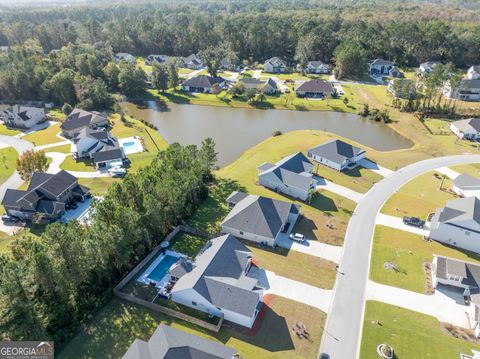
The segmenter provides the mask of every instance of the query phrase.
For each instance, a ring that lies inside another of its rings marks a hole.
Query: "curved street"
[[[0,135],[0,143],[8,145],[13,147],[17,152],[19,156],[28,150],[32,150],[34,148],[33,144],[27,141],[20,138],[14,136]],[[19,176],[18,172],[15,171],[5,182],[0,185],[0,199],[3,199],[5,193],[8,188],[18,188],[23,184],[23,180]]]
[[[377,214],[387,199],[399,188],[414,178],[424,173],[438,168],[470,163],[480,163],[480,155],[459,155],[455,156],[442,157],[425,160],[407,166],[391,174],[376,184],[359,202],[349,222],[346,233],[343,250],[343,256],[334,290],[334,295],[325,326],[321,348],[321,353],[326,353],[333,359],[357,358],[359,355],[365,303],[365,293],[370,264],[371,248]]]

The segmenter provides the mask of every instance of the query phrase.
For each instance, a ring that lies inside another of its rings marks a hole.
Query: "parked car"
[[[325,353],[323,353],[320,355],[320,359],[330,359],[330,355]]]
[[[305,236],[299,233],[291,233],[289,236],[290,239],[297,242],[303,243],[305,240]]]
[[[403,219],[403,222],[404,224],[420,228],[423,228],[426,222],[416,217],[409,217],[405,216]]]

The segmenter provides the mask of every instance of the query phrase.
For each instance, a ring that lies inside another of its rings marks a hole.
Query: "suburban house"
[[[259,287],[258,280],[249,275],[252,268],[252,254],[250,250],[232,235],[228,234],[209,240],[196,256],[192,265],[192,269],[178,278],[170,292],[172,301],[185,305],[249,328],[252,328],[263,301],[263,288]]]
[[[365,157],[365,151],[358,147],[349,144],[340,140],[331,140],[308,150],[307,156],[313,160],[319,163],[340,171],[341,171],[347,168],[352,168],[357,166],[359,161]]]
[[[273,57],[267,60],[266,60],[264,64],[263,71],[267,73],[282,73],[286,72],[287,68],[287,63],[281,59],[277,57]]]
[[[480,65],[474,65],[469,68],[467,72],[467,78],[470,80],[476,80],[480,79]]]
[[[331,96],[337,92],[331,83],[323,80],[314,79],[312,80],[306,81],[297,87],[295,91],[297,96],[301,97],[314,98],[323,98],[327,96]]]
[[[156,62],[162,64],[160,63],[165,63],[168,59],[169,57],[166,55],[160,55],[150,54],[152,55],[148,55],[145,60],[145,65],[151,66]]]
[[[123,359],[172,359],[176,358],[181,359],[236,359],[237,350],[216,342],[171,327],[161,323],[147,342],[137,338],[134,341],[122,358]]]
[[[480,79],[468,79],[466,80],[462,80],[457,88],[452,89],[450,85],[449,81],[447,81],[444,88],[444,92],[446,96],[453,99],[457,99],[467,101],[480,101]]]
[[[390,75],[390,71],[395,67],[394,63],[390,61],[382,59],[376,59],[371,63],[369,65],[369,73],[374,76],[388,76]]]
[[[213,77],[206,75],[202,75],[193,77],[184,81],[181,85],[182,90],[187,92],[208,93],[213,93],[213,87],[216,83],[220,88],[224,89],[226,86],[225,80],[220,77]]]
[[[261,165],[257,167],[259,184],[275,191],[283,193],[297,199],[304,201],[311,197],[311,193],[315,188],[317,183],[312,174],[313,166],[309,159],[301,152],[296,153],[284,158],[275,164],[265,162]]]
[[[307,65],[304,69],[304,72],[310,74],[328,74],[330,71],[329,66],[321,61],[309,61]],[[299,64],[296,68],[300,71],[301,70],[301,66]]]
[[[107,116],[98,112],[91,112],[78,109],[74,109],[68,116],[65,122],[61,123],[62,135],[68,138],[73,138],[77,134],[84,128],[96,129],[100,127],[104,127],[108,125],[108,121]]]
[[[220,60],[220,64],[219,68],[223,70],[234,70],[235,68],[235,64],[232,64],[229,59],[225,58],[223,58]]]
[[[475,197],[480,198],[480,179],[472,176],[466,173],[464,173],[456,177],[453,181],[453,185],[452,190],[461,197]]]
[[[107,170],[113,167],[123,167],[123,161],[125,157],[122,147],[115,147],[113,148],[109,148],[96,152],[92,154],[92,159],[94,163],[96,168],[103,171]]]
[[[435,255],[432,264],[432,278],[434,289],[440,284],[454,287],[463,290],[463,294],[467,307],[466,313],[468,314],[470,326],[477,338],[480,337],[480,265],[455,259]]]
[[[479,138],[480,128],[480,118],[470,118],[472,119],[467,119],[455,121],[450,124],[450,129],[455,135],[461,139],[473,140],[477,140]]]
[[[227,203],[231,210],[222,222],[221,226],[223,233],[228,233],[240,238],[254,242],[266,244],[270,246],[274,246],[279,238],[286,236],[290,233],[296,222],[300,213],[300,207],[292,203],[235,191],[227,199]]]
[[[391,94],[396,98],[408,99],[414,97],[417,93],[415,81],[408,79],[394,79],[388,82],[387,91]]]
[[[120,63],[118,62],[125,61],[131,63],[135,63],[136,61],[135,57],[132,55],[128,53],[124,53],[120,52],[115,54],[114,57],[115,62]]]
[[[278,86],[274,80],[270,78],[267,80],[261,80],[254,78],[246,77],[239,80],[239,82],[243,84],[246,90],[250,89],[270,95],[274,95],[280,93]]]
[[[179,62],[179,67],[189,68],[190,69],[194,70],[198,70],[202,68],[203,66],[203,62],[198,58],[196,54],[192,54],[188,56],[180,59]]]
[[[43,108],[31,107],[24,106],[18,105],[14,105],[13,107],[5,109],[0,113],[0,117],[8,127],[18,128],[23,129],[29,129],[47,119],[45,112]]]
[[[432,72],[434,67],[442,63],[435,61],[428,61],[421,64],[420,65],[417,71],[417,75],[421,76],[425,76]]]
[[[10,216],[27,221],[32,221],[40,217],[46,220],[55,220],[65,213],[68,206],[72,203],[79,201],[83,201],[90,196],[88,188],[78,184],[78,179],[64,170],[62,170],[55,175],[41,172],[35,172],[32,177],[27,190],[7,189],[1,204],[4,206],[6,213]]]
[[[480,253],[480,200],[476,197],[468,197],[448,201],[445,207],[437,209],[431,220],[430,231],[429,237],[434,240],[453,246],[461,248],[478,253]]]

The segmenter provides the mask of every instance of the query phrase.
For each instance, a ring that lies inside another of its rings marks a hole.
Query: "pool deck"
[[[148,277],[153,271],[167,255],[174,257],[181,258],[186,256],[180,253],[169,250],[166,250],[164,254],[160,254],[148,267],[143,273],[137,280],[139,282],[147,285],[151,285],[150,282],[155,282],[155,287],[161,291],[170,280],[170,276],[167,272],[164,276],[160,281],[153,281]]]
[[[140,140],[141,139],[136,136],[131,137],[118,139],[119,145],[123,148],[125,155],[126,155],[137,153],[145,151],[144,150],[143,146]]]

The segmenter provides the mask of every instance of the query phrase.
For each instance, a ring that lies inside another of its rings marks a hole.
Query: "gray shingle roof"
[[[460,175],[453,181],[454,186],[455,186],[461,189],[480,189],[480,179],[479,179],[468,174],[464,173]]]
[[[239,191],[235,191],[230,194],[226,201],[227,203],[236,204],[245,198],[248,197],[248,194]]]
[[[193,77],[187,80],[182,83],[182,86],[194,87],[205,88],[209,88],[211,87],[215,84],[220,84],[226,81],[223,78],[219,77],[213,77],[206,75],[201,75],[199,76]]]
[[[260,294],[252,290],[256,287],[257,280],[252,279],[245,279],[246,276],[245,271],[251,257],[251,251],[240,242],[233,235],[225,235],[208,241],[206,245],[195,258],[194,267],[191,271],[183,275],[174,286],[171,292],[173,296],[177,292],[192,288],[215,306],[250,317],[254,315],[255,311],[260,300]]]
[[[117,148],[113,149],[109,149],[98,152],[96,152],[92,154],[92,158],[95,163],[108,161],[117,160],[123,159],[124,156],[121,148]]]
[[[236,350],[221,344],[168,326],[161,323],[147,343],[136,338],[122,359],[232,359],[236,353]]]
[[[330,82],[316,79],[306,81],[299,86],[296,90],[297,92],[316,93],[332,93],[335,91],[331,83]]]
[[[394,63],[388,60],[380,59],[375,59],[371,64],[371,65],[386,66],[393,66],[394,64]]]
[[[467,80],[462,80],[459,85],[459,89],[461,90],[478,89],[480,88],[480,79],[475,79],[471,80],[465,79]]]
[[[90,112],[78,109],[74,109],[68,116],[66,121],[60,126],[64,130],[71,130],[78,129],[84,127],[90,126],[93,122],[97,121],[98,123],[99,118],[106,121],[106,118],[98,113],[94,112]]]
[[[439,221],[444,223],[461,221],[468,220],[473,220],[480,224],[480,200],[475,197],[468,197],[448,201],[446,206],[442,209],[440,211],[438,219]]]
[[[333,162],[341,164],[344,160],[352,158],[360,154],[365,151],[358,147],[349,144],[340,140],[331,140],[311,149],[308,150],[309,155],[312,154],[325,158]]]
[[[459,120],[452,123],[452,125],[456,127],[458,129],[463,132],[467,132],[472,131],[480,132],[480,118],[473,118],[469,119]]]
[[[291,203],[253,195],[249,195],[237,203],[223,221],[222,226],[246,232],[263,236],[269,238],[275,238],[286,222],[290,213],[299,213],[299,207]]]
[[[438,278],[444,279],[448,279],[449,274],[463,277],[462,284],[463,284],[472,288],[476,288],[480,287],[480,265],[455,259],[439,256],[437,256],[437,263],[436,274]]]

